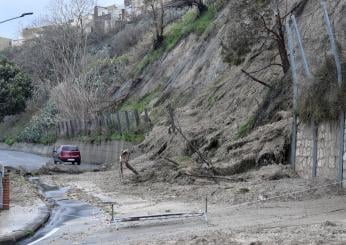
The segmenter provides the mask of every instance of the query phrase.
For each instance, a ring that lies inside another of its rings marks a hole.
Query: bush
[[[15,140],[13,138],[9,137],[7,137],[4,142],[6,144],[10,146],[12,146],[15,142]]]
[[[31,83],[31,79],[20,71],[14,64],[10,62],[5,59],[0,60],[0,121],[2,121],[3,117],[7,115],[14,115],[24,111],[26,107],[26,102],[32,95],[33,87]]]
[[[136,23],[127,24],[123,29],[116,34],[115,34],[110,43],[110,56],[118,56],[124,54],[124,52],[128,51],[131,47],[135,46],[138,42],[142,40],[143,36],[150,30],[150,20],[144,17],[142,20]]]
[[[346,111],[346,85],[344,80],[342,87],[338,87],[335,62],[332,58],[327,58],[325,63],[316,74],[313,81],[307,86],[303,87],[300,93],[300,97],[298,98],[297,109],[297,113],[301,121],[305,123],[309,123],[313,120],[318,123],[325,121],[330,121],[337,120],[340,111]],[[342,69],[346,68],[345,62]]]
[[[255,124],[256,120],[255,116],[251,116],[245,123],[241,125],[237,133],[236,132],[235,140],[241,139],[242,138],[248,135],[253,128]]]
[[[53,143],[55,138],[52,135],[54,134],[49,132],[49,129],[53,128],[54,129],[55,127],[57,111],[55,104],[48,103],[40,112],[38,115],[33,116],[28,125],[17,135],[16,139],[18,142],[41,143]]]

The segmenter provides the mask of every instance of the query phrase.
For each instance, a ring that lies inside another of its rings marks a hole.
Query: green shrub
[[[213,7],[209,7],[208,11],[207,11],[193,23],[193,31],[199,35],[202,35],[204,32],[213,21],[215,17],[216,11],[217,10]]]
[[[6,144],[10,146],[11,146],[15,143],[15,139],[11,138],[12,137],[7,137],[4,142]]]
[[[25,111],[26,106],[26,102],[32,97],[33,90],[33,86],[30,78],[25,74],[21,72],[17,66],[13,63],[5,59],[0,59],[0,96],[1,100],[0,107],[0,122],[6,115],[13,115],[18,114]]]
[[[245,123],[241,125],[238,131],[235,136],[235,140],[241,139],[242,138],[248,135],[253,128],[255,124],[256,120],[255,116],[251,116]]]
[[[57,138],[56,134],[54,133],[49,133],[47,134],[43,136],[42,135],[39,141],[40,144],[49,145],[50,145],[56,142]]]
[[[36,115],[34,115],[28,124],[16,137],[16,141],[21,142],[38,143],[47,142],[54,139],[52,136],[48,136],[49,134],[49,129],[54,128],[57,120],[56,116],[58,112],[57,111],[55,104],[49,103]]]

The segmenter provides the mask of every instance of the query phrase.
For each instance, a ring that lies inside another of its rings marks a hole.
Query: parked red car
[[[72,145],[62,145],[58,147],[53,149],[53,159],[55,164],[65,162],[72,162],[72,164],[78,163],[76,164],[80,165],[81,161],[81,155],[78,146]]]

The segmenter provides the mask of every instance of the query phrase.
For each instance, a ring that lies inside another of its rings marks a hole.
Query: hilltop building
[[[3,37],[0,37],[0,51],[1,51],[12,46],[12,39],[7,38]]]

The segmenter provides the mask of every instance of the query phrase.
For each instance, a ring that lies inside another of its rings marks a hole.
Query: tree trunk
[[[208,10],[208,8],[203,2],[203,0],[196,0],[195,3],[197,5],[198,11],[198,16],[201,16],[204,12]]]
[[[276,15],[276,26],[277,24],[279,38],[276,39],[281,60],[284,74],[285,74],[289,71],[290,65],[289,61],[288,56],[287,50],[285,42],[285,35],[283,29],[283,27],[280,15],[278,15],[280,14]]]

